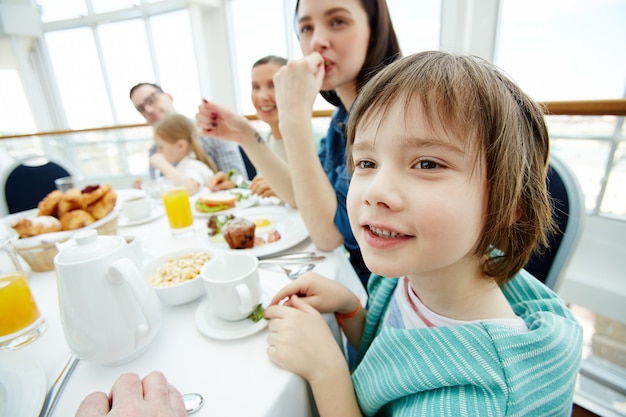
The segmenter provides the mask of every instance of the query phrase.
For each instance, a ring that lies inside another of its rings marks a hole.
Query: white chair
[[[549,238],[549,246],[541,253],[533,254],[525,269],[551,289],[556,290],[563,272],[569,261],[582,232],[585,214],[584,197],[581,187],[574,173],[561,159],[551,154],[549,163],[550,167],[547,177],[548,190],[553,206],[553,213],[558,229],[556,233]]]

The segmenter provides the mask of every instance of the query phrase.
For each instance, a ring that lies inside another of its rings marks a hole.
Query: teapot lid
[[[72,238],[76,243],[66,247],[58,253],[56,261],[67,264],[72,263],[85,262],[100,258],[109,254],[117,250],[125,243],[123,239],[116,236],[98,236],[96,229],[89,229],[76,233]]]

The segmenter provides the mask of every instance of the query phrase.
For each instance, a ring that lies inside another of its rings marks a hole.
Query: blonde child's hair
[[[199,142],[197,136],[197,130],[195,124],[188,118],[180,114],[172,114],[164,117],[154,124],[154,134],[158,136],[169,143],[176,143],[177,140],[182,139],[188,141],[193,152],[198,160],[206,164],[214,173],[218,171],[217,165],[210,156],[206,154]]]
[[[493,278],[500,286],[513,277],[528,261],[533,251],[548,245],[547,237],[555,229],[546,184],[549,149],[549,137],[543,114],[543,109],[493,65],[477,57],[461,56],[435,51],[429,51],[412,55],[391,64],[377,75],[361,90],[351,110],[347,128],[347,155],[349,167],[354,168],[350,153],[357,127],[388,111],[392,104],[398,103],[405,109],[417,103],[422,107],[428,125],[467,140],[466,147],[477,147],[477,162],[486,161],[486,179],[488,186],[488,200],[483,229],[475,248],[475,255],[483,260],[482,267],[484,275]]]

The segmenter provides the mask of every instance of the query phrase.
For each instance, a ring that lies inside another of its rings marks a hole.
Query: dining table
[[[119,376],[125,373],[135,373],[142,377],[155,370],[163,372],[169,381],[182,393],[200,393],[204,399],[204,404],[193,416],[236,416],[259,417],[279,416],[306,417],[317,415],[316,408],[307,382],[301,377],[274,364],[267,355],[267,327],[253,334],[231,340],[209,337],[199,330],[195,320],[196,311],[206,298],[205,293],[196,300],[180,305],[161,305],[162,321],[159,330],[146,351],[136,358],[118,365],[105,365],[82,360],[77,363],[59,396],[51,416],[60,417],[73,416],[86,395],[96,391],[108,393]],[[29,361],[45,373],[45,392],[50,389],[72,354],[64,336],[60,313],[56,274],[54,270],[47,272],[33,272],[25,265],[29,284],[37,305],[47,324],[47,328],[37,339],[20,349],[0,352],[0,360]],[[123,222],[123,214],[119,212],[117,234],[123,236],[138,249],[144,265],[151,259],[165,253],[186,248],[213,247],[207,235],[207,216],[194,216],[194,226],[192,235],[182,238],[173,238],[161,201],[153,199],[154,210],[149,221]],[[367,294],[351,265],[344,249],[340,247],[332,251],[319,251],[308,236],[279,251],[275,255],[306,251],[312,251],[326,259],[316,264],[313,271],[343,284],[355,293],[365,306]],[[263,291],[273,295],[282,287],[292,282],[281,269],[275,266],[259,265],[259,273]],[[325,314],[325,318],[337,342],[346,351],[346,341],[332,314]],[[288,210],[291,216],[300,216],[296,210],[272,200],[261,205],[267,210]],[[39,405],[34,416],[38,415],[43,399],[39,395],[29,401]]]

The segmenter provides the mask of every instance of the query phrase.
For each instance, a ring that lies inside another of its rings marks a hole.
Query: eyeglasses
[[[145,107],[147,106],[151,106],[156,102],[158,94],[162,94],[163,93],[159,91],[155,91],[149,95],[140,105],[136,106],[137,111],[141,113],[144,113],[146,109]]]

